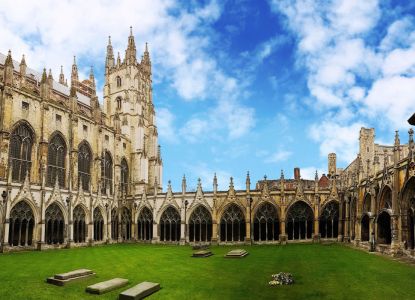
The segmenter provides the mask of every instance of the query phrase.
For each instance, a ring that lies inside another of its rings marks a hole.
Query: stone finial
[[[249,171],[248,170],[246,177],[246,189],[249,193],[250,189],[250,184],[251,184]]]
[[[78,70],[76,60],[76,56],[74,56],[72,67],[71,73],[71,77],[72,85],[79,81],[78,72]]]
[[[230,189],[233,189],[234,188],[233,177],[230,177],[230,186],[229,184]]]
[[[213,190],[215,194],[217,191],[218,185],[216,173],[214,173],[213,184]]]
[[[59,83],[63,85],[65,85],[65,80],[63,70],[63,66],[61,65],[60,73],[59,78]]]
[[[284,180],[284,171],[281,169],[280,179],[283,180]]]
[[[408,131],[409,137],[409,143],[413,143],[414,140],[413,139],[414,131],[411,127]]]
[[[185,194],[186,192],[187,185],[186,183],[186,179],[185,175],[183,175],[182,182],[182,193]]]
[[[11,54],[11,50],[8,50],[8,54],[5,60],[5,61],[4,65],[6,66],[14,68],[13,67],[13,62]]]
[[[121,61],[120,54],[118,51],[117,58],[117,66],[118,68],[121,64]]]
[[[395,134],[394,145],[397,146],[401,145],[400,144],[399,131],[397,130],[396,129]]]
[[[26,66],[25,56],[23,53],[22,58],[20,64],[20,66]]]
[[[316,169],[315,174],[315,181],[318,181],[319,179],[318,175],[318,171]]]
[[[51,69],[49,69],[48,78],[49,80],[53,80],[53,77]]]

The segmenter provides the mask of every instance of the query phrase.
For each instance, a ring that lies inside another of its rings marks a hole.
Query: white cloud
[[[292,152],[284,150],[278,150],[278,151],[272,154],[271,155],[271,156],[265,159],[265,162],[268,163],[278,163],[288,159],[292,154]]]
[[[173,143],[177,141],[177,134],[175,129],[174,124],[175,117],[169,109],[161,107],[157,109],[157,119],[158,131],[161,138],[169,142]]]
[[[300,172],[301,178],[310,180],[314,180],[316,171],[317,171],[319,179],[322,175],[322,174],[326,174],[327,172],[325,168],[323,167],[316,167],[313,166],[309,167],[301,168]]]

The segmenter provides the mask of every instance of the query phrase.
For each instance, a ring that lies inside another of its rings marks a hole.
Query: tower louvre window
[[[121,87],[122,83],[121,79],[118,75],[116,78],[117,87]]]
[[[122,101],[121,97],[117,97],[116,101],[117,103],[117,109],[120,110],[121,110],[122,106]]]

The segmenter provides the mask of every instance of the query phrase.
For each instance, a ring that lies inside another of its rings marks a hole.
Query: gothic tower
[[[158,140],[157,128],[155,122],[155,111],[152,99],[152,84],[151,63],[147,43],[140,63],[136,57],[136,47],[131,27],[124,59],[122,61],[119,52],[116,64],[114,58],[113,50],[110,38],[108,43],[107,50],[104,93],[104,111],[111,126],[115,127],[116,135],[125,135],[131,140],[130,149],[131,156],[129,160],[131,163],[131,173],[132,185],[134,194],[140,194],[147,190],[154,188],[154,183],[157,182],[157,189],[161,190],[162,182],[162,162]],[[116,161],[116,166],[120,163]],[[116,177],[118,172],[116,167]]]

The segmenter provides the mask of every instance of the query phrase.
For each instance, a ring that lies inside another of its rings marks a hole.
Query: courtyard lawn
[[[415,268],[389,259],[336,244],[329,245],[313,244],[278,246],[242,246],[250,253],[247,257],[240,259],[227,259],[223,257],[226,252],[237,247],[212,247],[213,256],[206,258],[191,258],[192,250],[187,246],[141,245],[137,244],[121,244],[87,248],[4,254],[0,254],[0,299],[116,299],[120,292],[142,281],[161,282],[162,289],[148,299],[311,299],[415,299]],[[94,270],[97,275],[84,281],[72,282],[62,288],[45,283],[45,278],[54,274],[69,271],[78,268],[88,268]],[[127,278],[131,281],[127,287],[99,296],[85,293],[85,286],[101,281],[107,280],[115,277]],[[291,286],[268,286],[272,274],[280,271],[291,272],[296,282]]]

